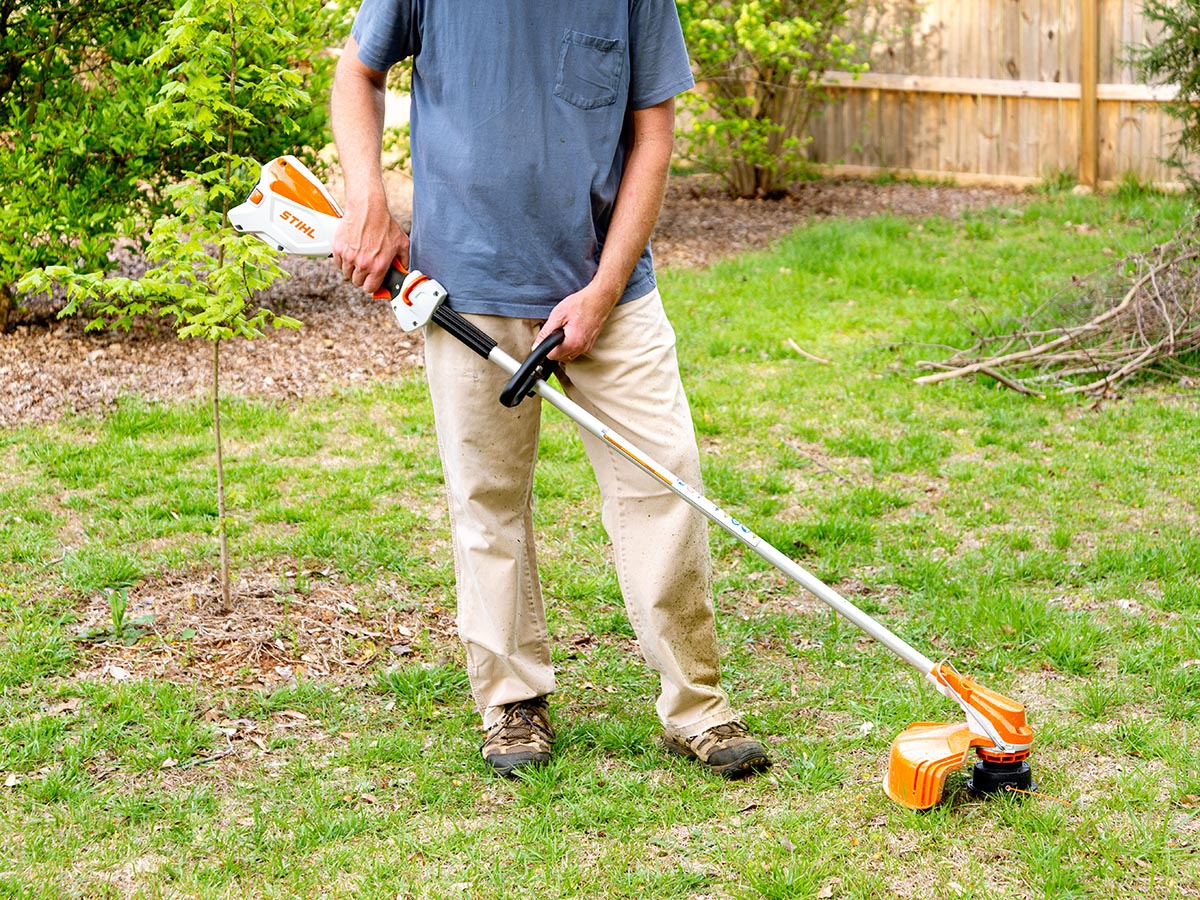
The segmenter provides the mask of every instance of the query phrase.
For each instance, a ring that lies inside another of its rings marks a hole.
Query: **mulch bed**
[[[59,320],[55,317],[61,303],[46,297],[15,313],[8,334],[0,334],[0,428],[51,422],[66,414],[98,414],[112,408],[123,394],[159,401],[202,395],[209,389],[210,349],[205,341],[177,339],[166,321],[144,321],[127,332],[86,332],[83,318]],[[227,341],[222,348],[223,390],[230,394],[290,400],[316,396],[337,385],[352,385],[389,377],[423,363],[420,337],[401,332],[385,304],[373,301],[346,281],[329,260],[288,259],[285,265],[292,275],[261,297],[262,303],[304,321],[302,330],[279,329],[256,341]],[[943,216],[955,218],[970,210],[1021,202],[1024,195],[1007,188],[929,186],[903,183],[882,185],[850,180],[829,180],[798,184],[781,200],[731,200],[708,181],[682,178],[672,181],[652,244],[659,267],[699,267],[741,252],[764,248],[791,230],[813,219],[891,214],[910,217]],[[405,192],[398,190],[394,207],[403,205]]]

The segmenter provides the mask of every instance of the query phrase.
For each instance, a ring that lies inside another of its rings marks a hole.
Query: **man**
[[[345,179],[346,215],[335,240],[334,259],[350,280],[373,293],[395,256],[440,279],[450,292],[450,303],[517,357],[558,328],[566,338],[549,356],[560,363],[559,380],[570,397],[693,484],[700,481],[696,442],[675,356],[674,337],[657,292],[648,241],[664,195],[673,141],[674,97],[693,84],[676,10],[671,0],[552,2],[541,0],[364,0],[336,73],[332,106],[334,131]],[[500,775],[549,761],[554,737],[546,698],[555,685],[533,542],[531,503],[540,410],[536,399],[507,410],[497,400],[506,376],[435,326],[426,332],[426,362],[449,501],[455,551],[459,627],[474,697],[487,731],[482,756]],[[621,590],[642,651],[662,682],[657,708],[667,749],[738,778],[771,765],[763,746],[747,734],[720,688],[705,520],[655,480],[613,456],[594,436],[581,433],[603,495],[603,522],[613,542]],[[388,210],[379,162],[386,72],[393,63],[413,57],[411,124],[414,193],[411,243]]]

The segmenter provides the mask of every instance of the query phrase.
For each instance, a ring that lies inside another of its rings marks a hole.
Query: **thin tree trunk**
[[[212,397],[213,425],[215,441],[218,505],[218,529],[220,552],[222,601],[225,610],[232,611],[231,598],[225,490],[219,403],[219,351],[220,339],[213,340],[212,371]]]
[[[232,611],[225,490],[219,406],[219,351],[220,339],[213,340],[213,369],[212,374],[213,396],[213,418],[216,449],[216,469],[217,473],[219,532],[222,598],[224,610]],[[237,63],[236,18],[234,5],[229,3],[230,37],[231,41],[229,90],[231,106],[236,107],[236,83]],[[230,184],[232,178],[233,123],[231,119],[226,125],[226,160],[225,183]],[[227,196],[223,200],[222,227],[228,228],[229,200]],[[220,248],[218,259],[219,266],[223,267],[225,260],[224,246]]]
[[[13,297],[8,285],[0,282],[0,333],[6,332],[10,312],[13,306]]]

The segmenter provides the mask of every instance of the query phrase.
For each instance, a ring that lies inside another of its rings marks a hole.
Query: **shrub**
[[[842,37],[848,26],[852,0],[749,0],[745,2],[712,2],[708,0],[678,0],[677,4],[697,79],[697,90],[683,96],[683,106],[694,118],[681,134],[681,155],[703,170],[720,174],[734,197],[764,197],[777,193],[803,170],[808,121],[827,94],[820,81],[826,70],[865,71],[858,45]]]
[[[172,17],[192,4],[179,0],[34,0],[0,4],[0,168],[4,173],[0,203],[0,331],[17,296],[12,285],[29,270],[61,264],[77,270],[111,270],[110,251],[122,232],[140,244],[144,224],[172,207],[165,189],[184,172],[199,168],[208,151],[161,118],[146,113],[164,87],[179,82],[173,59],[146,60],[158,49],[178,39]],[[269,156],[289,150],[292,143],[320,147],[329,141],[326,98],[334,61],[320,51],[340,36],[343,15],[330,5],[299,0],[254,0],[254,5],[269,8],[273,29],[289,33],[287,44],[246,41],[245,69],[286,67],[309,93],[311,102],[295,110],[278,110],[260,97],[251,102],[257,124],[237,123],[229,151],[249,156]],[[220,8],[237,12],[252,0],[227,0]]]
[[[1143,13],[1148,23],[1157,26],[1160,30],[1154,42],[1145,46],[1131,48],[1132,61],[1140,76],[1149,81],[1175,84],[1179,86],[1178,96],[1165,106],[1167,112],[1181,123],[1182,127],[1168,161],[1180,169],[1194,191],[1200,184],[1195,175],[1185,170],[1187,155],[1200,152],[1200,4],[1194,0],[1181,3],[1176,0],[1146,0]]]
[[[4,329],[13,300],[12,283],[30,268],[64,262],[88,266],[101,266],[128,208],[156,200],[150,183],[140,190],[143,172],[164,164],[171,148],[160,145],[153,129],[145,127],[141,99],[157,90],[156,77],[139,64],[153,49],[154,36],[171,7],[171,0],[100,0],[88,4],[35,0],[27,4],[0,4],[0,170],[4,171],[0,213],[0,330]]]

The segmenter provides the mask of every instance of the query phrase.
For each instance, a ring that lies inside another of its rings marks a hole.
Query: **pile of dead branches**
[[[939,370],[915,379],[920,383],[933,383],[964,376],[985,375],[1014,390],[1043,397],[1048,390],[1097,397],[1108,396],[1135,376],[1151,374],[1191,379],[1200,374],[1200,290],[1200,216],[1184,226],[1173,239],[1144,253],[1129,255],[1111,271],[1086,279],[1074,279],[1067,289],[1022,318],[979,337],[975,344],[940,362],[921,361],[918,368]]]

